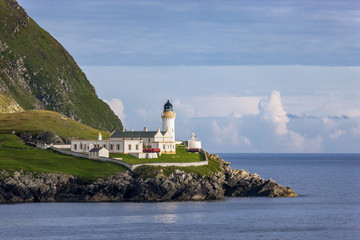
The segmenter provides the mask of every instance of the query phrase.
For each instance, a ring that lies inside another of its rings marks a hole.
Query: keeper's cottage
[[[152,152],[158,152],[162,154],[176,154],[175,129],[175,121],[176,115],[173,109],[173,105],[168,100],[164,106],[164,110],[161,115],[162,121],[162,130],[158,129],[157,131],[148,131],[146,126],[143,131],[126,131],[125,129],[122,131],[117,130],[113,132],[108,140],[102,140],[102,136],[99,132],[98,140],[75,140],[71,142],[71,151],[77,152],[88,153],[94,148],[105,148],[111,153],[117,153],[138,154],[149,151]]]

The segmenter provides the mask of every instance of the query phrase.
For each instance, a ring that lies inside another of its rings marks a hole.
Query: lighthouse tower
[[[175,141],[175,113],[173,110],[173,106],[170,102],[169,99],[166,104],[164,106],[164,110],[161,116],[162,118],[162,131],[168,131],[173,137],[173,141]]]

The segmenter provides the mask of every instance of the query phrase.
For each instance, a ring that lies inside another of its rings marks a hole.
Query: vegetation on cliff
[[[30,18],[21,6],[14,0],[0,0],[0,92],[5,93],[25,110],[38,109],[52,110],[63,114],[94,128],[110,131],[117,129],[122,129],[122,123],[106,103],[98,98],[94,88],[87,79],[85,75],[68,52],[47,32],[36,24],[34,20]]]
[[[98,133],[101,132],[104,138],[108,138],[111,134],[108,132],[100,131],[87,126],[63,115],[59,113],[51,111],[39,110],[30,110],[16,113],[6,114],[4,113],[0,114],[0,133],[12,133],[13,131],[17,134],[27,132],[35,135],[40,133],[44,131],[49,131],[53,132],[65,140],[69,140],[73,138],[80,139],[97,139]]]

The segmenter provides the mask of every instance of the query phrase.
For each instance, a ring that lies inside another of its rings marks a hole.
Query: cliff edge
[[[133,172],[127,171],[116,174],[103,179],[99,179],[95,181],[84,180],[70,175],[66,175],[49,173],[37,174],[31,172],[19,171],[13,172],[4,170],[0,172],[0,203],[31,202],[52,202],[57,201],[61,202],[74,201],[94,202],[111,201],[162,201],[185,200],[211,200],[220,199],[224,197],[243,197],[252,196],[275,197],[293,197],[298,195],[288,187],[284,187],[272,180],[264,180],[259,175],[250,173],[244,170],[231,169],[228,163],[216,155],[210,155],[210,157],[217,160],[222,166],[221,172],[215,173],[208,176],[202,176],[191,173],[186,173],[180,170],[176,170],[169,175],[165,175],[163,169],[156,169],[149,167],[141,167]]]

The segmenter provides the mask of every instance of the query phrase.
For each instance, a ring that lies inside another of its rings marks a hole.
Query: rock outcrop
[[[169,175],[165,176],[162,169],[152,169],[151,174],[144,174],[143,169],[139,168],[133,172],[128,171],[122,172],[104,179],[99,179],[95,181],[86,180],[68,175],[49,173],[36,174],[31,172],[19,171],[14,172],[6,171],[0,172],[0,203],[29,202],[79,201],[99,202],[100,201],[157,201],[190,200],[205,200],[220,199],[227,196],[232,197],[258,196],[269,197],[293,197],[298,195],[288,187],[284,187],[272,180],[265,180],[256,174],[252,174],[243,170],[232,170],[229,166],[229,164],[216,155],[210,156],[217,160],[222,166],[222,171],[208,176],[202,176],[192,173],[185,173],[184,171],[176,170]]]
[[[23,142],[29,142],[37,144],[39,143],[42,144],[46,143],[47,144],[68,144],[70,143],[69,140],[61,138],[56,134],[54,132],[48,131],[44,131],[39,134],[35,134],[24,132],[26,133],[19,133],[18,135]]]

